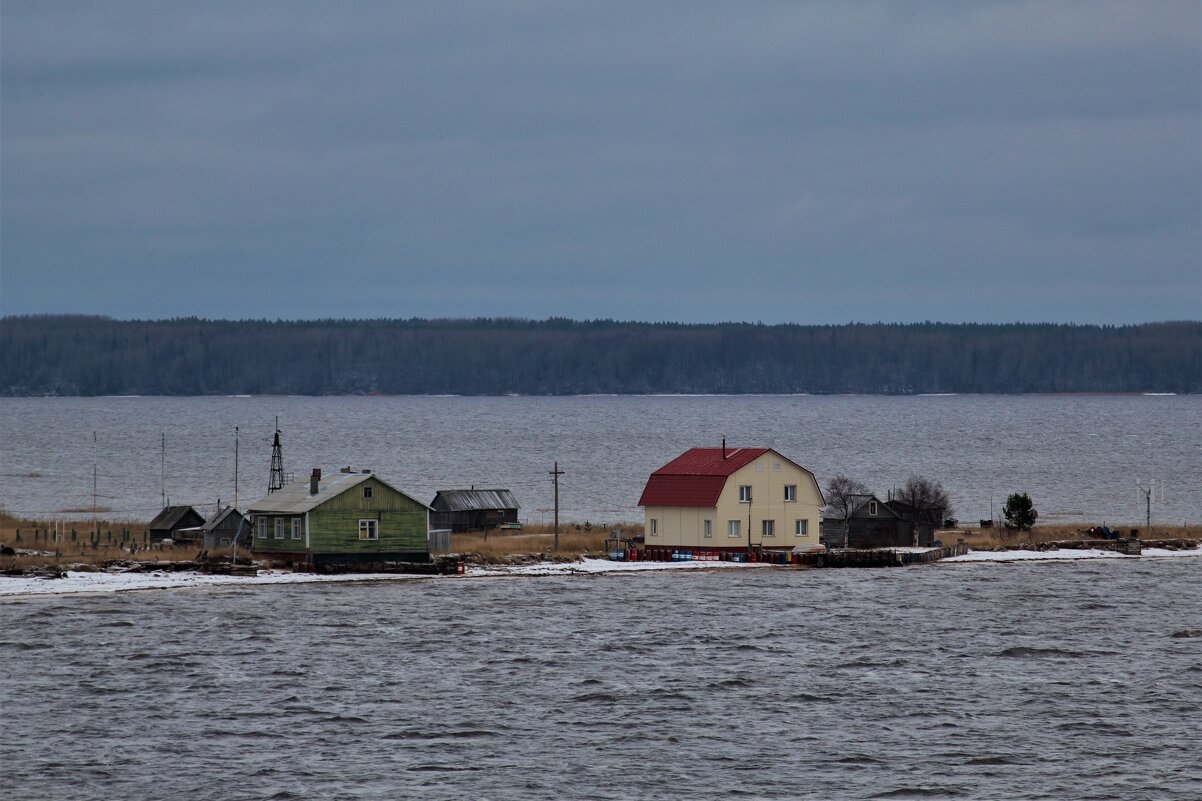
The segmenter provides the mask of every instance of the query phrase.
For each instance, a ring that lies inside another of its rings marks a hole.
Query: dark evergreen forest
[[[1172,322],[1122,326],[1031,324],[854,324],[833,326],[726,324],[689,325],[555,319],[244,321],[187,320],[125,321],[86,316],[11,316],[0,319],[0,395],[50,395],[365,394],[812,393],[910,394],[915,393],[1202,392],[1202,322]]]

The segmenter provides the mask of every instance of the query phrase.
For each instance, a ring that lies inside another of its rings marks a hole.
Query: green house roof
[[[290,483],[276,491],[265,496],[249,506],[247,512],[251,514],[304,514],[349,490],[372,479],[413,501],[417,504],[428,509],[427,505],[413,498],[372,473],[352,472],[340,472],[319,478],[317,494],[310,493],[311,479],[307,478]]]

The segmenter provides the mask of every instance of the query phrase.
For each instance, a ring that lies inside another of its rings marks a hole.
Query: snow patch
[[[1000,551],[971,551],[967,554],[942,559],[942,563],[997,562],[1032,561],[1054,561],[1096,559],[1121,559],[1202,557],[1202,548],[1189,550],[1172,550],[1160,548],[1144,548],[1141,555],[1128,555],[1109,550],[1091,549],[1066,549],[1047,551],[1028,551],[1022,550]]]

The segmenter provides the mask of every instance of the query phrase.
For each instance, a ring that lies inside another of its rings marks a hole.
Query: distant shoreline
[[[404,395],[536,396],[583,395],[936,395],[953,394],[1202,393],[1202,321],[1173,321],[1127,325],[938,323],[821,325],[737,323],[687,324],[555,319],[236,321],[195,319],[121,321],[102,317],[48,316],[0,317],[0,395],[10,396]]]
[[[1199,397],[1202,393],[1185,392],[1117,391],[1084,391],[1080,392],[1024,392],[1012,393],[990,392],[914,393],[868,393],[864,392],[794,393],[755,392],[741,393],[619,393],[607,392],[585,393],[513,393],[491,394],[449,393],[356,393],[311,395],[305,394],[272,394],[218,393],[194,395],[182,394],[155,394],[71,395],[53,394],[0,396],[16,399],[81,399],[118,400],[180,398],[270,399],[277,398],[378,398],[385,399],[408,398],[599,398],[805,398],[912,398],[1065,397]]]

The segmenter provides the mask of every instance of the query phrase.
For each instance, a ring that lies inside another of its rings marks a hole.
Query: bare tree
[[[846,521],[850,516],[855,504],[854,496],[871,495],[871,491],[864,483],[841,474],[830,479],[824,494],[827,502],[826,508],[832,518]]]
[[[950,499],[940,482],[917,475],[911,475],[900,489],[895,494],[895,498],[907,506],[912,517],[914,544],[917,544],[917,532],[919,524],[928,523],[940,528],[945,520],[953,511]]]

